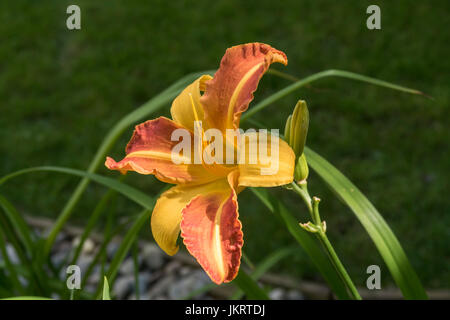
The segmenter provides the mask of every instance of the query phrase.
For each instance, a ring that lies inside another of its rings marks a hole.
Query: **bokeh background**
[[[416,96],[343,79],[332,78],[321,80],[283,99],[256,115],[255,119],[271,128],[284,128],[285,119],[299,98],[308,101],[311,121],[307,145],[326,158],[350,178],[373,203],[385,218],[399,239],[426,288],[449,288],[450,276],[449,118],[450,78],[450,4],[448,0],[438,1],[260,1],[157,1],[118,0],[102,1],[32,1],[0,1],[0,176],[30,166],[53,165],[85,169],[104,136],[115,123],[181,77],[191,72],[217,68],[224,51],[232,45],[257,41],[267,43],[285,52],[290,65],[273,67],[300,78],[327,69],[348,70],[420,90],[432,97]],[[389,285],[392,281],[373,244],[351,212],[330,193],[315,174],[310,174],[309,185],[312,194],[322,197],[321,212],[328,225],[330,238],[357,286],[364,286],[367,266],[373,264],[382,266],[383,283]],[[55,218],[79,181],[75,178],[53,173],[35,173],[10,182],[1,191],[23,214]],[[256,262],[268,254],[293,242],[285,227],[258,202],[247,190],[240,197],[239,203],[245,238],[245,252]],[[318,279],[318,273],[300,248],[298,254],[278,265],[275,271],[309,279]],[[82,226],[105,189],[92,183],[70,222]],[[255,96],[255,102],[288,85],[289,81],[266,74]],[[151,194],[158,192],[162,185],[152,177],[130,173],[125,181]],[[66,28],[66,9],[71,3],[81,6],[81,31],[71,31]],[[366,9],[372,3],[381,7],[382,29],[374,31],[366,29]],[[109,207],[109,213],[119,217],[133,214],[140,208],[123,197]],[[302,221],[308,220],[307,210],[293,198],[281,195]],[[131,127],[117,144],[111,155],[117,159],[123,156],[123,148],[133,132]],[[151,239],[150,227],[142,231],[142,237]],[[118,175],[103,168],[100,173],[113,177]],[[161,114],[168,115],[168,106]]]

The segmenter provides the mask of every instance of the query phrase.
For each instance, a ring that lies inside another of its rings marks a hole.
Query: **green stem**
[[[320,231],[316,234],[320,240],[336,270],[337,270],[341,278],[346,285],[354,299],[358,300],[362,299],[357,290],[346,270],[336,253],[325,232]]]
[[[316,197],[313,197],[312,202],[313,209],[312,212],[314,223],[319,226],[322,226],[322,222],[320,217],[318,205],[319,205],[320,199]],[[326,231],[324,230],[323,230],[324,232]]]
[[[312,200],[308,192],[307,193],[306,187],[300,187],[297,183],[293,182],[292,181],[291,185],[293,188],[294,192],[296,192],[304,201],[307,206],[310,213],[314,212],[313,211],[312,204]]]
[[[312,200],[308,192],[306,183],[300,186],[293,182],[291,184],[293,191],[299,195],[304,201],[307,206],[311,216],[314,222],[319,230],[316,234],[327,254],[334,267],[338,273],[347,288],[350,292],[352,297],[357,300],[361,300],[361,297],[342,263],[329,240],[322,226],[318,208],[319,199],[315,197]]]

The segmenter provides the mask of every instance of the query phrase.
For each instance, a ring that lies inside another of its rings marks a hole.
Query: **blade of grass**
[[[111,300],[109,290],[109,286],[108,281],[106,275],[104,278],[103,292],[102,295],[102,300]]]
[[[25,250],[24,245],[21,241],[20,237],[16,233],[16,231],[6,216],[0,213],[0,221],[1,229],[3,233],[15,250],[22,266],[26,267],[29,272],[29,276],[30,284],[33,290],[38,294],[45,294],[49,293],[45,290],[45,285],[46,278],[45,273],[35,260],[28,256]],[[15,210],[13,206],[10,203],[10,209],[12,208]]]
[[[133,246],[132,253],[134,268],[135,289],[136,300],[140,300],[140,296],[139,279],[139,268],[138,255],[139,249],[138,242],[137,238],[134,242]]]
[[[241,289],[246,295],[247,299],[254,300],[270,300],[267,294],[264,290],[259,287],[255,280],[253,280],[241,267],[239,272],[235,279],[231,282],[235,285]]]
[[[19,296],[17,297],[13,297],[2,299],[0,299],[1,300],[52,300],[54,299],[44,297],[32,296]]]
[[[403,249],[398,240],[384,219],[368,199],[361,193],[359,189],[338,170],[325,159],[309,148],[305,148],[305,153],[310,166],[340,198],[353,212],[368,233],[374,243],[387,266],[394,280],[401,290],[406,299],[427,299],[426,293],[417,275],[411,265]]]
[[[61,167],[49,166],[42,166],[40,167],[36,167],[20,170],[12,173],[5,176],[0,179],[0,186],[10,179],[19,176],[23,174],[41,171],[48,171],[69,174],[85,178],[87,178],[116,191],[127,197],[131,200],[141,205],[142,207],[152,209],[154,203],[153,199],[146,194],[137,189],[134,188],[115,179],[96,174],[74,169]]]
[[[0,195],[0,206],[2,207],[5,214],[11,225],[10,237],[12,238],[15,245],[15,249],[20,251],[22,263],[26,263],[25,265],[30,267],[33,284],[39,293],[43,293],[41,288],[45,282],[44,272],[41,266],[34,260],[36,246],[34,245],[32,237],[33,233],[23,218],[16,209],[4,196]],[[4,228],[8,227],[8,223],[4,222]],[[21,243],[25,251],[21,251]],[[30,257],[28,257],[27,252],[29,253]]]
[[[286,96],[300,88],[320,79],[328,77],[340,77],[368,83],[379,86],[403,92],[413,94],[426,96],[421,91],[401,86],[388,82],[374,78],[347,71],[330,69],[332,70],[326,70],[309,76],[297,81],[281,90],[273,94],[251,108],[241,117],[241,121],[245,121],[247,119],[276,101]],[[272,72],[275,76],[280,76],[281,71]]]
[[[15,290],[20,294],[24,294],[26,291],[22,284],[19,280],[18,276],[16,272],[15,267],[12,263],[8,255],[6,248],[6,242],[4,238],[4,235],[1,223],[0,225],[0,253],[2,254],[4,262],[9,274],[9,278],[13,285]]]
[[[67,290],[67,285],[65,281],[62,281],[58,278],[50,278],[50,277],[46,279],[46,285],[48,288],[50,293],[51,292],[56,292],[60,293],[68,291]],[[28,269],[21,265],[15,265],[15,269],[18,275],[23,277],[27,279],[30,277],[30,273]],[[92,297],[88,294],[82,291],[78,290],[78,295],[84,299],[92,299]],[[63,293],[59,296],[63,297]]]
[[[242,249],[242,259],[252,271],[256,268],[255,267],[254,265],[245,252]]]
[[[195,298],[203,294],[208,292],[218,286],[214,283],[211,283],[207,284],[198,289],[194,290],[187,295],[180,299],[183,300],[190,300]]]
[[[115,220],[116,214],[115,210],[111,210],[107,216],[107,219],[104,231],[104,238],[106,239],[110,238],[110,235],[113,229],[113,225],[115,224]],[[101,274],[105,274],[106,272],[106,266],[108,257],[106,252],[106,250],[102,256],[101,254]],[[114,207],[115,206],[111,207],[114,208]]]
[[[2,286],[0,286],[0,299],[7,297],[10,297],[15,295],[14,291],[13,293],[14,286],[11,282],[9,278],[2,269],[6,268],[4,264],[0,261],[0,283],[2,283]]]
[[[250,275],[251,278],[256,281],[260,279],[265,273],[281,260],[295,252],[296,248],[289,247],[287,248],[283,248],[272,253],[267,257],[259,264],[258,264],[254,270]],[[230,300],[238,300],[243,298],[244,292],[239,289],[230,297]]]
[[[28,252],[33,253],[33,242],[31,236],[33,233],[24,220],[14,207],[4,196],[0,195],[0,205],[3,209],[10,222],[20,238],[22,243],[24,244],[25,248]]]

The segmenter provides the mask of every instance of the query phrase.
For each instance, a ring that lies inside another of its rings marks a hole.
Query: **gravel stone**
[[[181,267],[182,266],[180,262],[175,260],[170,262],[165,266],[164,271],[167,274],[175,275],[179,270]]]
[[[138,276],[139,286],[140,297],[144,296],[148,289],[151,278],[151,274],[148,272],[140,272]]]
[[[65,261],[67,256],[67,252],[61,251],[52,254],[51,259],[52,263],[57,267],[60,267]]]
[[[289,290],[286,295],[286,299],[289,300],[304,300],[304,297],[302,293],[296,290]]]
[[[8,243],[6,246],[6,252],[12,264],[19,264],[20,261],[15,249],[14,248],[11,244]]]
[[[169,287],[168,293],[169,299],[181,299],[185,297],[194,291],[199,289],[211,282],[204,272],[201,270],[196,270],[189,275],[176,282],[174,282],[172,286]]]
[[[112,260],[117,252],[120,245],[118,242],[113,241],[108,244],[106,249],[107,253],[107,255],[108,259]]]
[[[164,259],[162,250],[160,248],[153,244],[146,244],[143,249],[141,255],[144,262],[146,266],[152,270],[157,270],[163,267],[164,263]]]
[[[134,261],[132,257],[128,257],[121,265],[119,269],[119,272],[122,274],[126,275],[130,275],[134,274]],[[140,267],[142,260],[142,258],[138,257],[138,267]]]
[[[155,299],[160,296],[167,292],[167,289],[174,284],[175,280],[175,276],[171,275],[167,275],[167,276],[162,278],[155,283],[155,284],[151,286],[149,291],[148,294],[151,299]]]
[[[91,284],[96,285],[101,281],[103,282],[103,278],[101,274],[101,270],[100,265],[96,265],[93,270],[87,281],[87,283]]]
[[[185,276],[190,274],[192,273],[192,269],[190,267],[184,266],[180,268],[180,274],[181,276]]]
[[[269,293],[269,298],[272,300],[282,300],[284,297],[284,293],[285,293],[283,289],[279,288],[274,288],[276,289],[272,289]]]
[[[133,289],[134,280],[134,276],[132,275],[126,275],[128,276],[123,276],[118,278],[115,283],[114,285],[113,292],[115,298],[118,299],[125,299],[127,296]]]
[[[94,241],[88,238],[84,241],[83,246],[81,250],[81,254],[84,255],[88,255],[93,254],[96,247]],[[80,235],[72,240],[72,246],[75,247],[77,247],[80,243],[81,239]]]
[[[83,275],[85,271],[86,272],[89,266],[93,260],[94,258],[91,256],[79,255],[81,256],[78,259],[77,264],[80,268]]]

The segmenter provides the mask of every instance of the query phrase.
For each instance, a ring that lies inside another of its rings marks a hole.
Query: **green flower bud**
[[[310,221],[306,223],[299,223],[300,227],[301,227],[305,230],[312,233],[316,233],[320,231],[320,229]]]
[[[295,153],[297,159],[302,155],[306,140],[309,123],[309,114],[306,102],[302,100],[299,100],[296,105],[293,112],[292,117],[290,129],[290,135],[289,142]]]
[[[309,114],[306,102],[302,100],[299,100],[294,109],[293,113],[288,118],[286,122],[285,130],[284,134],[285,140],[291,147],[294,151],[297,159],[303,154],[303,150],[306,142],[307,133],[309,124]]]
[[[290,131],[291,125],[292,115],[289,115],[286,121],[285,129],[284,133],[284,137],[285,141],[289,144],[290,135]]]
[[[303,100],[299,100],[296,105],[292,114],[287,118],[284,134],[286,142],[291,146],[296,156],[296,164],[294,174],[295,181],[299,182],[304,181],[307,179],[309,172],[308,166],[305,155],[303,153],[304,148],[306,141],[307,134],[309,123],[309,114],[306,102]]]
[[[303,152],[302,155],[298,158],[294,171],[294,180],[297,182],[305,181],[308,177],[309,171],[308,165],[306,159],[306,157]]]
[[[326,226],[326,221],[322,221],[322,229],[323,233],[326,233],[327,225]]]

